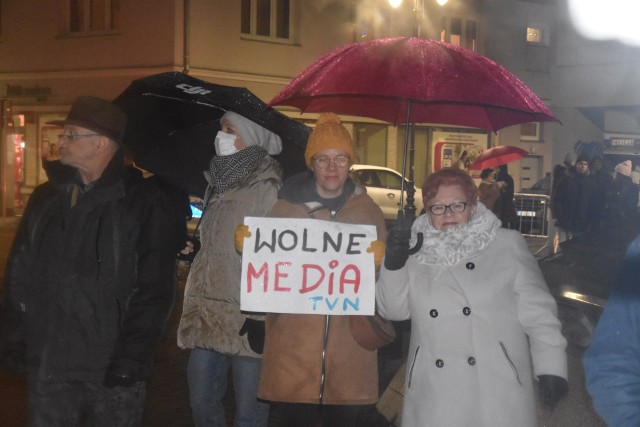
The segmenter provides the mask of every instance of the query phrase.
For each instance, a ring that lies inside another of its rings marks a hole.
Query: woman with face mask
[[[266,426],[268,419],[268,405],[257,400],[257,393],[261,362],[261,315],[242,313],[240,309],[241,257],[235,250],[234,235],[235,228],[244,222],[245,216],[266,216],[277,199],[277,194],[282,182],[282,172],[278,163],[270,156],[281,153],[282,145],[280,137],[239,114],[229,111],[221,117],[221,129],[214,140],[216,155],[211,160],[210,169],[204,173],[209,183],[204,199],[206,204],[200,226],[201,248],[192,262],[185,289],[183,310],[177,334],[178,347],[191,350],[187,373],[193,421],[196,426],[226,426],[223,401],[227,388],[228,370],[232,370],[236,407],[234,426]]]

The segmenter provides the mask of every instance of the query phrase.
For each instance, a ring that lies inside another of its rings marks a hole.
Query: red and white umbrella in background
[[[473,161],[469,167],[470,170],[482,170],[488,168],[494,168],[520,159],[525,157],[529,154],[526,150],[513,146],[506,145],[502,146],[493,147],[484,151]]]

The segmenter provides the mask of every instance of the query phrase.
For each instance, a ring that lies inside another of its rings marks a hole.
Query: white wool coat
[[[444,426],[448,427],[489,426],[520,427],[537,426],[533,377],[546,373],[567,379],[566,340],[561,334],[556,304],[524,239],[518,232],[497,227],[495,216],[479,203],[477,213],[469,223],[447,231],[450,236],[435,231],[425,216],[418,218],[413,229],[414,241],[416,230],[425,231],[425,240],[421,252],[411,257],[401,270],[391,271],[382,268],[377,288],[378,311],[384,317],[393,320],[411,319],[411,338],[407,365],[402,423],[403,427]]]

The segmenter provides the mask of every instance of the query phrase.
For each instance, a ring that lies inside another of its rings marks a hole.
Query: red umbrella
[[[499,64],[470,50],[433,40],[412,37],[379,39],[368,42],[351,44],[335,49],[317,60],[295,78],[271,101],[270,105],[291,105],[305,112],[331,112],[375,118],[395,124],[407,123],[402,171],[406,169],[410,130],[412,123],[434,123],[467,126],[493,131],[520,123],[557,120],[540,99],[520,80]],[[412,209],[412,184],[409,188],[408,207]],[[413,163],[411,158],[408,180],[413,181]]]
[[[469,169],[478,170],[482,170],[488,168],[492,168],[518,160],[527,156],[528,152],[518,147],[506,145],[508,146],[497,146],[484,151],[477,157],[469,167]]]

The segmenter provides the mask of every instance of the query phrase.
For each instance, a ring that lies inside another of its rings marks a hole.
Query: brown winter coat
[[[269,401],[320,404],[374,404],[378,398],[377,352],[365,350],[356,343],[349,330],[349,316],[302,315],[290,314],[268,314],[266,321],[266,336],[261,373],[259,397]],[[376,225],[379,240],[386,239],[386,230],[382,212],[362,188],[357,187],[355,191],[337,213],[334,220],[343,223]],[[294,204],[280,199],[269,214],[273,217],[310,218],[330,220],[331,213],[325,208],[312,212],[305,204]],[[322,381],[323,345],[326,349],[325,376],[324,387]],[[325,347],[325,329],[327,334]]]

